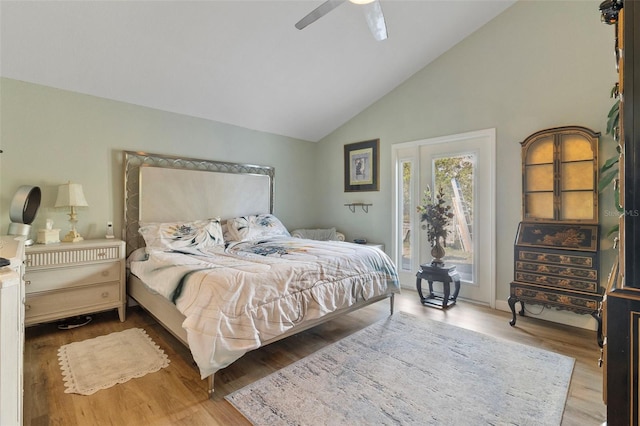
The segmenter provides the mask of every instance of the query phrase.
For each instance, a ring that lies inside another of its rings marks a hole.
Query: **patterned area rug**
[[[502,340],[457,327],[400,312],[372,325],[227,396],[228,400],[255,425],[371,425],[376,424],[429,425],[557,425],[561,422],[575,359],[533,347]]]
[[[58,357],[66,389],[64,393],[76,393],[84,395],[90,395],[98,391],[159,370],[168,366],[170,361],[165,353],[153,341],[142,328],[132,328],[127,330],[61,346],[58,351]]]

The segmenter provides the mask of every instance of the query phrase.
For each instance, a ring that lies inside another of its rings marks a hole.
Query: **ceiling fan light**
[[[362,5],[371,3],[376,0],[349,0],[350,2],[355,4]]]

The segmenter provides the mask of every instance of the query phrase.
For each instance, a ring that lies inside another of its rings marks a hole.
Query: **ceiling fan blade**
[[[300,30],[322,17],[338,6],[344,3],[347,0],[328,0],[323,3],[295,24],[295,27]]]
[[[373,35],[376,40],[381,41],[387,39],[388,34],[384,17],[381,6],[378,0],[376,0],[371,3],[364,5],[364,11],[367,23]]]

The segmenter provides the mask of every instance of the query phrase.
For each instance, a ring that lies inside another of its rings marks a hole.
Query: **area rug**
[[[371,325],[225,397],[254,425],[375,425],[388,424],[407,425],[557,425],[561,422],[575,359],[541,349],[499,339],[443,323],[399,312],[389,318]]]
[[[66,388],[64,393],[75,393],[85,395],[90,395],[98,391],[159,370],[168,366],[170,361],[165,353],[153,341],[142,328],[132,328],[126,330],[90,339],[61,346],[58,351],[59,362]]]

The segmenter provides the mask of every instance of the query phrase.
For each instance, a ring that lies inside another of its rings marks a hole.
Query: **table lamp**
[[[75,242],[82,241],[83,237],[77,232],[75,226],[77,222],[76,207],[88,207],[88,204],[83,193],[82,185],[69,182],[68,184],[59,185],[55,207],[70,208],[69,219],[71,230],[66,234],[62,240],[64,242]]]

